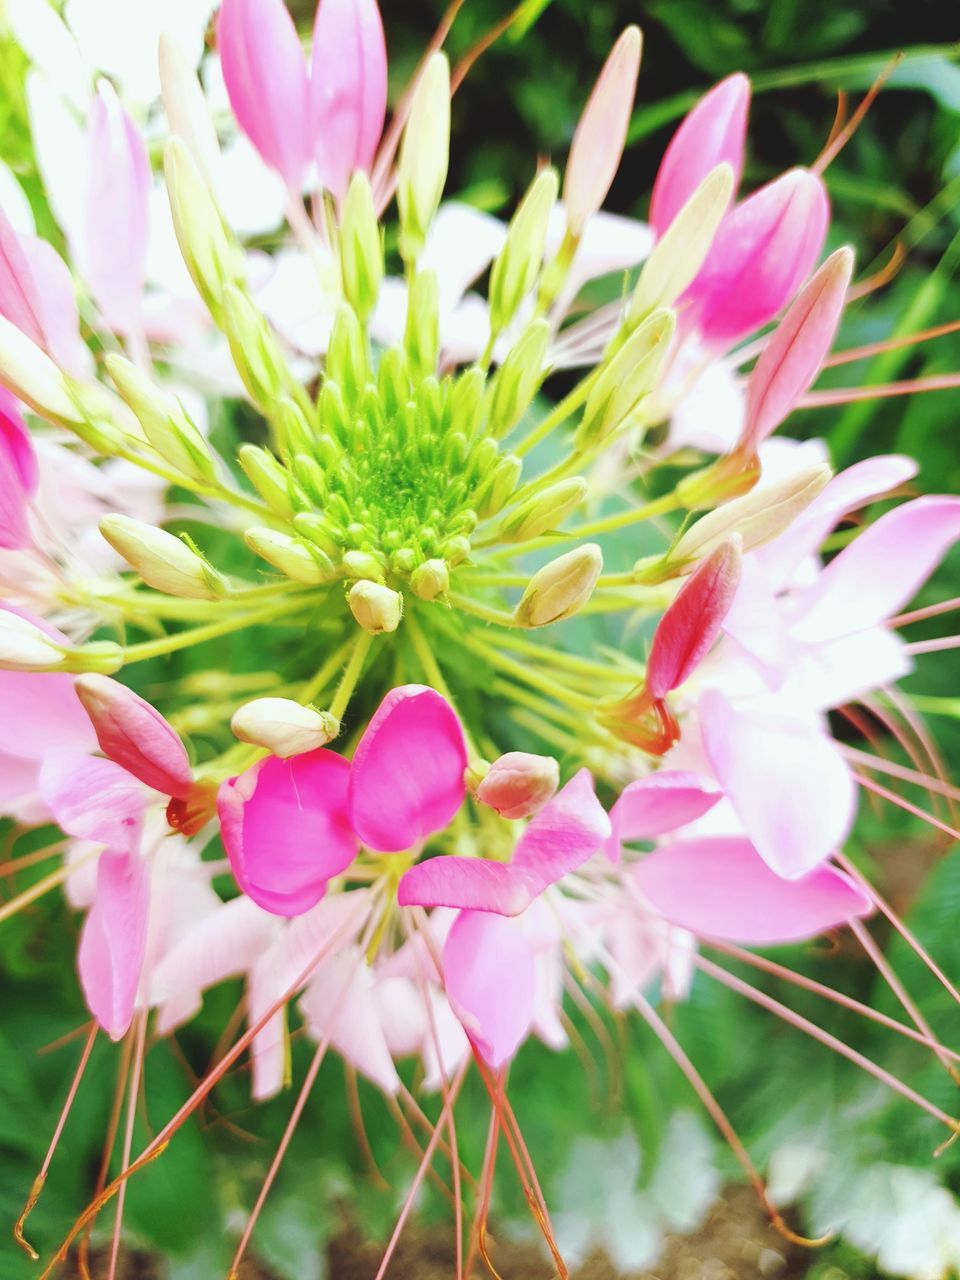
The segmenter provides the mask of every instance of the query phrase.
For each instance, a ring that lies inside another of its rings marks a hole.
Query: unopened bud
[[[251,701],[238,709],[232,717],[231,728],[236,737],[244,742],[265,748],[278,757],[284,759],[317,749],[335,739],[341,730],[340,722],[328,712],[301,705],[293,700],[276,697],[263,697]]]
[[[55,423],[73,428],[82,421],[83,416],[71,396],[66,378],[52,359],[4,316],[0,315],[0,381],[40,415]]]
[[[145,784],[169,796],[187,797],[193,785],[193,776],[186,750],[178,734],[160,713],[141,697],[119,682],[98,674],[86,674],[75,680],[75,690],[91,721],[101,749],[107,756]]]
[[[462,433],[469,438],[474,434],[480,422],[486,385],[486,374],[477,366],[471,366],[459,375],[453,385],[450,401],[451,429]]]
[[[347,600],[354,618],[363,629],[375,635],[396,630],[401,620],[403,611],[403,598],[401,594],[379,583],[366,580],[362,580],[355,583],[348,593]]]
[[[208,600],[218,599],[226,595],[227,585],[223,578],[205,559],[182,540],[164,530],[120,514],[112,514],[102,518],[99,527],[102,535],[140,576],[144,582],[158,590],[179,597]]]
[[[296,511],[309,505],[305,495],[291,474],[270,452],[257,446],[248,444],[241,447],[238,453],[238,459],[245,474],[259,495],[270,509],[283,520],[290,520]]]
[[[397,199],[400,218],[400,253],[405,261],[416,261],[422,250],[427,231],[439,206],[447,176],[450,141],[450,74],[446,56],[438,52],[430,57],[415,88],[401,146],[398,166]]]
[[[382,582],[385,575],[385,566],[381,559],[369,551],[357,550],[351,550],[344,553],[342,563],[345,574],[349,577],[357,579],[366,579],[376,582]]]
[[[348,405],[354,405],[359,397],[370,376],[364,336],[355,312],[347,305],[340,305],[332,330],[326,358],[326,375],[332,379]]]
[[[253,402],[268,416],[281,395],[296,388],[296,382],[267,319],[253,304],[245,292],[233,285],[226,285],[222,295],[222,326],[227,337],[233,362]]]
[[[108,673],[118,670],[123,664],[123,649],[113,642],[96,642],[76,648],[63,644],[29,619],[8,609],[0,607],[0,670],[27,672],[63,672],[100,671]]]
[[[383,246],[369,179],[365,173],[358,170],[352,176],[342,211],[340,238],[340,260],[344,295],[362,322],[366,321],[377,302],[384,272]]]
[[[519,625],[529,628],[541,627],[570,617],[577,613],[591,597],[602,569],[603,561],[601,549],[595,544],[586,544],[560,556],[537,571],[530,580],[515,610],[514,618]]]
[[[531,816],[552,798],[559,784],[559,766],[555,758],[522,752],[510,752],[495,760],[476,789],[476,798],[508,820],[520,819]]]
[[[675,330],[675,316],[671,310],[658,309],[634,331],[616,354],[603,366],[589,396],[583,417],[575,433],[574,445],[577,450],[600,444],[616,431],[641,400],[655,388]]]
[[[433,270],[417,272],[408,295],[408,305],[404,345],[412,369],[421,377],[436,373],[439,351],[439,305],[437,276]]]
[[[546,373],[544,363],[550,339],[550,324],[542,319],[531,322],[509,353],[494,377],[489,413],[488,428],[497,438],[505,436],[521,419],[529,407]]]
[[[164,155],[164,171],[175,231],[184,261],[197,289],[214,318],[220,320],[222,313],[223,290],[228,283],[241,283],[244,275],[244,256],[239,246],[227,230],[208,186],[187,145],[174,136],[167,143]]]
[[[434,558],[426,561],[415,568],[410,577],[411,588],[418,597],[427,601],[431,601],[444,594],[449,589],[449,572],[446,562],[441,559]]]
[[[309,547],[303,542],[287,535],[267,528],[249,528],[244,535],[244,540],[250,549],[293,581],[309,585],[323,585],[336,579],[339,575],[331,559],[322,550]]]
[[[472,497],[472,501],[480,518],[487,518],[498,513],[507,504],[517,488],[522,472],[522,460],[514,454],[507,454],[500,458],[477,488]]]
[[[217,479],[216,467],[207,443],[177,398],[161,389],[129,360],[114,352],[105,356],[105,365],[121,396],[138,420],[145,436],[159,456],[185,475],[201,483],[215,483]]]
[[[664,234],[658,241],[644,265],[628,310],[627,326],[633,328],[653,309],[660,306],[672,306],[694,280],[706,258],[733,194],[733,172],[729,164],[721,163],[706,176],[678,213]]]
[[[509,225],[505,242],[492,267],[489,288],[490,326],[492,334],[497,335],[511,323],[524,297],[532,290],[542,266],[549,218],[557,197],[559,183],[555,170],[546,169],[535,178]]]
[[[583,501],[588,489],[587,482],[580,476],[555,483],[524,501],[506,517],[497,535],[501,541],[521,542],[534,539],[549,531],[555,530],[570,513]]]
[[[181,139],[188,149],[202,175],[213,190],[219,158],[219,145],[204,93],[196,74],[195,68],[175,39],[168,33],[162,33],[159,43],[159,65],[162,100],[171,134]]]

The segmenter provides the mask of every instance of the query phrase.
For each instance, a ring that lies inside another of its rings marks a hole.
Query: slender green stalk
[[[517,626],[512,614],[494,607],[485,605],[459,593],[449,592],[447,598],[450,603],[455,607],[482,620],[504,627],[513,627]]]
[[[517,456],[522,457],[549,436],[554,429],[560,425],[585,404],[593,385],[599,375],[599,370],[594,370],[571,390],[565,398],[521,441],[512,450]]]
[[[342,718],[362,673],[365,661],[372,645],[373,635],[361,629],[353,643],[353,650],[329,709],[330,714],[338,720]]]
[[[185,648],[212,640],[252,626],[270,622],[299,611],[304,607],[304,601],[298,598],[292,601],[286,600],[280,603],[204,626],[197,627],[155,640],[132,645],[126,648],[124,654],[125,665],[158,657]]]

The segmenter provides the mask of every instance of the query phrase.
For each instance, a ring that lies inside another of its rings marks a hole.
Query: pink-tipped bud
[[[38,479],[37,464],[27,427],[19,411],[18,402],[5,388],[0,388],[0,549],[18,549],[31,545],[28,514],[30,500],[36,490]]]
[[[664,613],[656,629],[647,665],[646,688],[651,698],[660,700],[684,683],[706,655],[719,635],[722,624],[731,606],[739,584],[741,565],[741,546],[739,537],[734,536],[722,543],[697,568]]]
[[[321,184],[339,200],[343,200],[353,171],[360,170],[369,173],[383,129],[387,97],[387,58],[382,22],[376,0],[321,0],[316,15],[313,37],[310,101],[312,133],[316,143],[316,158]]]
[[[649,221],[658,237],[664,233],[676,215],[706,176],[719,164],[727,163],[733,171],[735,191],[742,173],[745,138],[751,91],[750,80],[741,73],[735,73],[719,83],[704,96],[688,114],[673,136],[665,152],[657,174],[652,195]]]
[[[854,255],[852,249],[844,247],[832,254],[799,293],[771,337],[750,376],[747,390],[745,423],[739,449],[752,455],[760,444],[783,422],[815,379],[832,344],[840,321],[853,269]]]
[[[559,784],[559,766],[554,758],[522,752],[510,752],[495,760],[476,790],[476,798],[507,819],[519,819],[531,816],[552,798]]]
[[[174,798],[183,799],[190,795],[193,784],[192,773],[186,751],[178,734],[157,710],[127,687],[112,679],[95,674],[86,674],[75,680],[75,689],[93,725],[100,747],[104,754],[146,785]]]
[[[720,225],[706,262],[684,298],[690,309],[690,319],[709,345],[725,349],[771,320],[791,299],[812,270],[823,247],[829,219],[829,201],[821,177],[807,170],[794,169],[763,187],[735,207]]]
[[[87,172],[83,256],[84,276],[109,327],[125,334],[137,328],[145,279],[149,229],[150,166],[144,140],[110,84],[105,78],[99,84],[87,118]]]
[[[569,229],[572,235],[580,237],[588,219],[600,209],[608,193],[621,161],[636,90],[643,38],[638,27],[629,25],[618,39],[607,59],[581,116],[573,137],[564,179],[563,198],[566,205]]]
[[[280,174],[290,189],[298,192],[312,157],[308,72],[305,57],[291,16],[282,0],[222,0],[218,29],[218,44],[225,84],[236,119],[265,162]]]

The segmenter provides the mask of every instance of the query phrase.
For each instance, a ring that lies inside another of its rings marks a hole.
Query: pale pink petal
[[[90,353],[81,335],[78,305],[72,276],[68,266],[49,242],[38,237],[26,235],[21,238],[21,244],[38,291],[38,316],[43,334],[43,348],[61,368],[75,376],[86,376],[89,371]]]
[[[383,699],[356,748],[350,779],[349,809],[354,831],[364,844],[382,853],[408,850],[449,824],[465,797],[464,773],[467,759],[463,733],[455,712],[440,694],[426,686],[408,685],[393,689]]]
[[[218,45],[225,84],[236,119],[268,165],[277,170],[291,189],[298,191],[311,159],[312,143],[310,122],[308,74],[304,54],[291,16],[282,0],[225,0],[221,6],[218,28]]]
[[[321,964],[305,989],[300,1004],[311,1036],[318,1042],[327,1038],[340,1056],[387,1094],[392,1095],[398,1091],[400,1082],[387,1041],[375,993],[375,979],[360,949],[351,945]]]
[[[77,695],[85,708],[97,735],[100,748],[107,756],[145,784],[167,795],[183,798],[191,792],[193,776],[186,750],[178,734],[160,713],[145,700],[118,681],[96,674],[88,674],[78,678],[75,685]]]
[[[723,622],[723,632],[735,641],[750,659],[770,689],[781,687],[797,657],[797,645],[792,642],[787,631],[783,608],[764,570],[764,564],[752,553],[744,558],[740,582],[735,599]]]
[[[41,317],[42,307],[39,290],[23,247],[23,241],[11,225],[5,213],[0,208],[0,313],[38,346],[45,347],[45,335]]]
[[[424,1075],[423,1087],[425,1091],[434,1092],[443,1088],[463,1062],[469,1058],[471,1051],[470,1043],[459,1018],[452,1008],[448,997],[431,986],[428,992],[430,1011],[428,1029],[422,1048]]]
[[[401,879],[398,891],[399,905],[450,906],[511,916],[521,914],[545,888],[581,866],[601,847],[610,834],[610,822],[595,796],[590,771],[583,769],[532,819],[518,842],[512,862],[507,864],[480,859],[450,856],[435,857],[410,868]]]
[[[803,875],[830,856],[842,843],[850,830],[856,806],[856,790],[851,774],[833,741],[818,729],[796,718],[776,712],[734,708],[718,690],[707,691],[699,701],[699,716],[704,745],[715,774],[758,852],[777,874],[791,879]]]
[[[0,706],[3,710],[4,731],[0,740],[0,748],[11,755],[39,761],[50,751],[62,747],[68,747],[85,754],[96,749],[96,739],[88,719],[74,691],[72,677],[55,673],[24,673],[0,671]]]
[[[741,73],[735,73],[722,81],[701,98],[675,132],[665,152],[657,174],[651,199],[650,222],[658,236],[663,234],[681,208],[708,174],[719,164],[728,163],[733,170],[735,191],[742,172],[744,147],[751,88],[749,79]]]
[[[605,852],[612,863],[619,860],[622,842],[654,839],[696,820],[713,807],[721,798],[721,793],[696,774],[670,770],[663,770],[627,784],[610,811],[611,835],[605,846]]]
[[[768,322],[789,301],[817,263],[825,238],[829,217],[828,197],[820,177],[808,171],[795,169],[758,190],[727,214],[720,226],[705,264],[683,299],[689,306],[689,322],[699,329],[706,343],[724,349]]]
[[[806,640],[828,639],[866,629],[889,618],[910,601],[953,543],[960,539],[960,498],[949,496],[929,496],[906,503],[880,517],[830,562],[804,597],[797,614],[791,621],[791,633]]]
[[[430,1033],[429,1016],[424,1004],[424,995],[414,980],[397,976],[378,979],[375,990],[379,1019],[390,1054],[395,1058],[407,1057],[419,1053]]]
[[[136,329],[145,279],[149,230],[150,165],[144,141],[108,80],[100,80],[87,122],[88,170],[85,210],[83,268],[89,287],[110,328],[126,334]]]
[[[324,748],[286,760],[271,757],[256,764],[240,776],[224,781],[219,790],[218,807],[223,840],[236,880],[245,893],[266,910],[285,917],[299,915],[315,905],[324,894],[328,880],[348,868],[357,853],[357,841],[350,827],[346,800],[351,767],[344,758]]]
[[[43,760],[40,777],[40,793],[59,825],[70,835],[108,845],[116,851],[134,850],[139,844],[146,805],[146,795],[141,784],[121,767],[108,760],[86,756],[67,747],[49,752]]]
[[[376,0],[320,0],[314,24],[310,89],[312,124],[320,182],[340,200],[344,195],[351,175],[356,169],[369,172],[383,129],[387,96],[387,60],[383,28]]]
[[[498,1069],[509,1060],[529,1033],[533,1019],[536,995],[535,957],[520,923],[482,912],[463,911],[455,922],[447,939],[443,955],[445,988],[453,1010],[481,1055],[492,1068]]]
[[[77,958],[80,981],[89,1010],[113,1040],[119,1040],[126,1032],[132,1020],[145,951],[149,902],[149,882],[145,864],[137,853],[123,853],[107,850],[101,855],[98,865],[96,898],[82,929]]]
[[[631,872],[635,883],[652,906],[671,923],[682,926],[698,936],[755,945],[767,945],[805,940],[871,913],[871,901],[842,873],[825,865],[795,879],[786,880],[771,870],[748,840],[736,837],[712,837],[673,843],[650,854]]]

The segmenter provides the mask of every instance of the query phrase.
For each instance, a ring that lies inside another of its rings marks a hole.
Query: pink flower
[[[70,270],[50,244],[36,237],[16,232],[4,213],[0,209],[0,313],[68,372],[82,372],[86,350],[80,336],[77,306]]]
[[[651,200],[650,223],[657,235],[661,236],[700,183],[718,164],[727,163],[733,170],[735,191],[742,173],[745,136],[751,89],[749,78],[737,72],[723,80],[700,99],[675,132],[665,152],[657,174]]]
[[[4,388],[0,388],[0,548],[9,549],[23,548],[31,544],[28,514],[31,500],[36,492],[39,481],[37,462],[28,431],[15,398]]]
[[[218,806],[224,843],[237,881],[246,893],[267,910],[283,915],[299,915],[321,900],[329,880],[349,868],[361,843],[380,853],[410,850],[447,825],[464,800],[466,752],[460,723],[447,702],[431,688],[409,684],[392,690],[384,699],[359,742],[352,763],[324,748],[286,760],[270,757],[221,785]]]
[[[193,786],[193,777],[186,751],[180,737],[160,713],[145,700],[115,680],[96,674],[79,676],[75,683],[76,692],[93,725],[100,747],[104,754],[146,785],[172,797],[185,798]]]
[[[616,863],[620,860],[623,841],[652,840],[694,821],[710,810],[721,798],[721,794],[696,774],[671,770],[661,770],[627,784],[610,811],[611,833],[603,849],[611,862]]]

